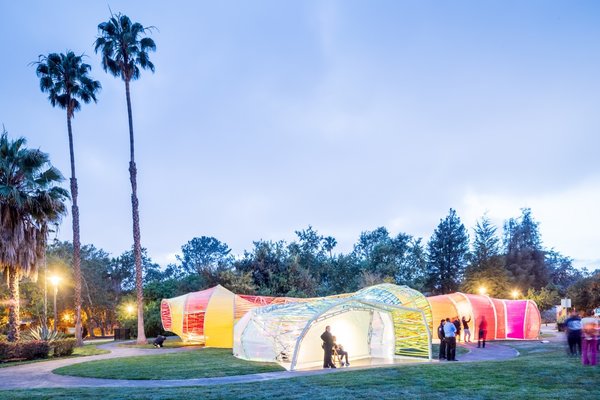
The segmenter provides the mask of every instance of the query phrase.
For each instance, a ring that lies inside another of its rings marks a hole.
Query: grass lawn
[[[73,353],[71,356],[61,357],[50,357],[45,359],[41,359],[22,361],[14,362],[0,363],[0,368],[9,367],[26,364],[42,362],[55,360],[67,358],[87,356],[103,354],[109,353],[110,351],[96,348],[99,343],[95,343],[93,344],[85,344],[84,346],[75,348]]]
[[[200,378],[250,374],[277,371],[284,371],[282,367],[274,363],[267,363],[251,362],[239,359],[233,356],[230,349],[203,348],[184,352],[159,355],[131,357],[93,361],[60,368],[54,371],[56,374],[98,378],[119,379],[152,380]]]
[[[163,343],[163,348],[176,348],[188,346],[199,346],[196,344],[189,344],[182,342],[178,336],[169,336]],[[118,346],[122,347],[141,348],[146,348],[150,349],[155,348],[152,344],[155,338],[148,338],[148,344],[139,345],[134,342],[123,343]]]
[[[71,399],[84,398],[110,400],[115,399],[188,399],[192,398],[213,399],[322,399],[449,399],[571,399],[592,398],[600,380],[600,367],[582,367],[580,360],[566,357],[564,345],[555,343],[543,344],[536,342],[517,342],[509,344],[518,349],[522,356],[515,359],[497,362],[421,364],[356,371],[349,370],[325,375],[246,384],[185,388],[109,388],[43,389],[10,391],[10,399]]]

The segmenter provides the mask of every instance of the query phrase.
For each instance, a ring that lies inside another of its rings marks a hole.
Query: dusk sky
[[[73,121],[81,219],[81,240],[118,255],[132,247],[127,114],[123,82],[105,73],[93,48],[98,23],[109,19],[109,8],[145,25],[153,25],[157,52],[150,54],[157,73],[143,72],[140,80],[131,84],[143,245],[155,261],[165,266],[188,240],[201,235],[213,236],[228,244],[236,255],[251,249],[253,240],[294,240],[294,232],[311,225],[322,234],[338,239],[337,252],[349,252],[361,232],[384,226],[394,235],[402,231],[426,240],[451,207],[455,208],[472,236],[472,226],[485,212],[500,229],[504,219],[519,216],[521,207],[530,207],[540,227],[544,245],[574,258],[576,267],[600,268],[600,3],[596,1],[286,1],[17,1],[0,0],[0,120],[12,137],[25,136],[30,146],[49,153],[54,164],[69,178],[69,160],[65,110],[52,109],[30,63],[43,53],[73,51],[87,54],[93,77],[103,85],[96,104],[84,105]],[[60,225],[59,239],[72,240],[70,215]]]

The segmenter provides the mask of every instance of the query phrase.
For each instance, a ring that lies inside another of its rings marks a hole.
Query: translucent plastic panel
[[[393,305],[401,305],[406,307],[419,309],[424,312],[430,331],[433,329],[433,324],[431,310],[429,303],[423,294],[406,286],[400,286],[392,284],[384,283],[362,289],[351,296],[353,297],[369,301],[373,301]]]
[[[538,338],[541,326],[541,319],[539,311],[535,303],[529,299],[526,313],[524,334],[525,332],[525,339],[536,339]]]
[[[454,302],[456,307],[457,313],[449,317],[458,317],[459,319],[463,316],[466,316],[468,320],[468,316],[472,315],[473,310],[468,298],[462,293],[458,292],[446,295]]]
[[[386,312],[375,311],[373,315],[372,324],[372,332],[370,341],[371,353],[371,357],[382,358],[393,358],[395,351],[395,335],[392,318],[390,314]]]
[[[322,342],[320,336],[324,332],[327,325],[331,325],[331,334],[337,337],[337,343],[343,345],[345,351],[348,351],[350,362],[355,359],[370,357],[369,339],[372,312],[359,310],[351,310],[319,321],[312,325],[301,342],[298,352],[296,368],[301,369],[319,366],[323,365],[323,350],[321,346]]]
[[[470,328],[472,338],[479,339],[479,325],[484,318],[487,324],[487,329],[486,340],[492,340],[496,339],[496,315],[494,307],[490,299],[485,296],[469,294],[463,295],[468,298],[472,308]],[[469,315],[462,314],[468,319],[469,319]]]
[[[496,339],[506,339],[506,320],[505,305],[503,301],[496,299],[492,299],[495,309],[497,318],[496,319],[497,324],[496,325]]]
[[[208,303],[204,317],[204,333],[206,346],[222,348],[232,348],[233,344],[234,303],[234,299],[235,295],[230,291],[219,285],[214,288]]]
[[[212,295],[214,288],[211,288],[203,291],[194,292],[187,295],[184,311],[183,332],[190,340],[203,340],[204,332],[204,321],[206,308],[211,295]]]
[[[172,327],[171,311],[168,302],[169,301],[163,300],[161,302],[161,320],[163,327],[164,331],[171,331]]]
[[[527,306],[527,300],[503,300],[506,305],[507,320],[506,333],[506,337],[510,339],[524,339],[525,314]]]
[[[441,319],[452,318],[459,314],[454,304],[447,295],[440,295],[438,296],[428,297],[427,299],[431,307],[432,316],[434,329],[433,330],[433,335],[434,341],[440,342],[435,333],[440,323]]]

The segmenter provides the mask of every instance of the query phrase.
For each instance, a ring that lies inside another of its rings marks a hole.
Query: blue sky
[[[195,236],[214,236],[230,245],[236,255],[252,248],[252,240],[294,239],[294,231],[311,225],[321,233],[338,238],[338,251],[349,251],[361,231],[386,226],[392,233],[405,232],[427,239],[452,206],[470,229],[485,211],[499,227],[505,219],[518,216],[520,207],[531,207],[540,225],[544,244],[576,259],[576,265],[600,267],[600,165],[597,154],[600,143],[600,4],[592,1],[323,1],[230,1],[206,2],[110,1],[110,7],[145,25],[154,25],[156,74],[146,72],[132,87],[143,245],[161,265],[171,261],[182,245]],[[98,24],[109,17],[106,2],[0,2],[0,120],[12,136],[27,136],[30,145],[50,153],[53,163],[68,175],[68,153],[65,111],[51,108],[29,63],[40,54],[70,50],[88,55],[94,77],[104,85],[97,104],[84,106],[73,122],[80,199],[82,239],[117,255],[131,247],[130,188],[127,169],[129,151],[124,84],[103,72],[92,47]],[[70,217],[66,217],[58,238],[71,240]]]

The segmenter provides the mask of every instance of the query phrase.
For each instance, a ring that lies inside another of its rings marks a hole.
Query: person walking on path
[[[464,333],[464,342],[471,342],[471,335],[468,323],[471,321],[471,317],[469,317],[469,320],[466,320],[464,316],[462,316],[462,322]]]
[[[446,345],[444,329],[444,325],[446,321],[442,319],[437,329],[437,334],[440,341],[440,347],[439,352],[438,359],[446,359]]]
[[[589,312],[587,316],[581,320],[582,330],[582,364],[593,366],[597,364],[597,342],[598,338],[599,322],[594,316],[593,312]]]
[[[582,352],[581,340],[582,324],[581,317],[579,316],[577,311],[573,310],[570,317],[565,321],[565,324],[567,332],[567,338],[569,350],[571,356],[579,356]]]
[[[446,359],[449,361],[458,361],[455,359],[456,343],[456,328],[454,324],[450,320],[448,317],[444,326],[444,334],[446,342]]]
[[[486,341],[487,327],[487,322],[485,316],[482,316],[479,324],[478,335],[478,348],[482,347],[485,348]]]
[[[459,343],[460,341],[461,327],[461,323],[458,316],[456,316],[453,321],[454,326],[455,324],[456,332],[456,339]]]
[[[331,328],[330,326],[326,326],[326,331],[320,336],[323,341],[324,359],[323,368],[336,368],[336,367],[332,360],[332,354],[334,343],[333,337],[330,332]]]

